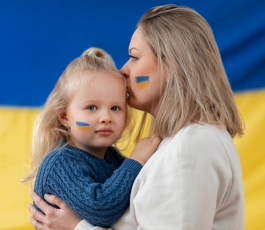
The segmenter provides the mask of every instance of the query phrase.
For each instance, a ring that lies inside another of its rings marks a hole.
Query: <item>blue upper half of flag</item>
[[[129,59],[128,48],[131,36],[141,15],[151,7],[158,5],[169,4],[164,0],[154,0],[125,2],[121,0],[103,1],[82,0],[78,1],[62,0],[55,1],[51,0],[41,1],[30,0],[26,1],[14,0],[0,2],[0,26],[1,30],[0,43],[0,72],[1,76],[0,93],[0,105],[15,106],[42,106],[57,80],[68,64],[75,58],[82,54],[84,50],[92,46],[105,49],[113,58],[119,69]],[[248,1],[244,0],[239,1],[217,0],[210,1],[196,0],[180,0],[171,2],[180,5],[184,5],[193,8],[207,20],[213,30],[222,58],[230,82],[234,92],[265,89],[265,2],[261,0]]]

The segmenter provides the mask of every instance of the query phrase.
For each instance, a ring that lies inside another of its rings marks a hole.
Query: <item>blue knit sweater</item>
[[[130,193],[134,181],[143,166],[136,161],[131,159],[126,159],[117,152],[114,147],[109,147],[105,154],[105,159],[101,159],[94,156],[89,153],[71,146],[66,145],[49,153],[44,159],[39,169],[36,179],[34,191],[44,199],[44,194],[53,194],[59,197],[67,203],[71,209],[75,211],[78,215],[92,224],[99,226],[108,226],[115,222],[125,211],[129,205]]]

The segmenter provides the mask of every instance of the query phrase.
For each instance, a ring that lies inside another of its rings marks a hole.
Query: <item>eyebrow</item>
[[[98,100],[88,100],[90,101],[86,101],[82,104],[94,104],[98,103]],[[125,106],[126,102],[120,101],[118,101],[114,102],[116,101],[111,102],[114,104],[124,104]]]
[[[86,103],[90,104],[97,103],[98,103],[98,100],[88,100],[83,103]],[[114,104],[117,104],[115,103],[120,104],[126,104],[126,102],[120,101],[113,101]]]
[[[120,104],[124,105],[127,103],[125,102],[117,102],[113,104],[119,104],[122,105]]]
[[[138,51],[139,51],[137,48],[133,47],[129,49],[129,53],[132,53],[130,52],[134,49]]]

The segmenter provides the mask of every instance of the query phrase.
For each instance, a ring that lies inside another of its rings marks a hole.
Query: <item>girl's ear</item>
[[[66,127],[68,127],[68,120],[66,111],[63,111],[59,113],[58,118],[60,120],[61,124],[65,126]]]

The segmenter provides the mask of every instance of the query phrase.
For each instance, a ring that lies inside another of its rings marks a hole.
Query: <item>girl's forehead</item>
[[[107,87],[105,86],[112,88],[112,87],[120,82],[122,83],[122,86],[126,86],[125,83],[124,77],[120,74],[118,70],[116,71],[81,71],[74,73],[74,76],[72,76],[72,81],[71,78],[68,84],[70,90],[71,88],[76,92],[91,89],[96,85],[100,85],[103,87]]]

